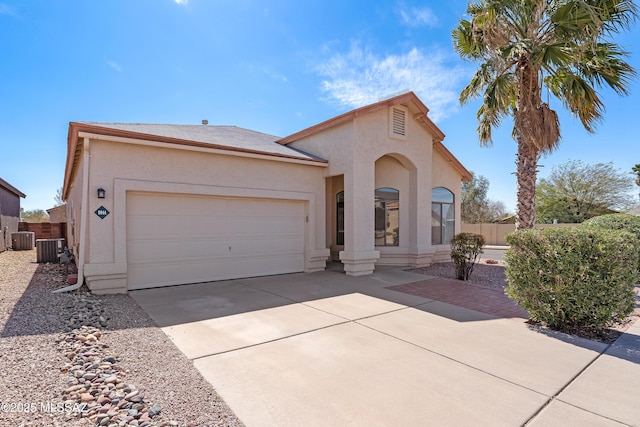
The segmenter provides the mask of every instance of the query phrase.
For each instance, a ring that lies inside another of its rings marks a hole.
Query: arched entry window
[[[375,190],[375,246],[399,246],[399,191],[393,188],[386,188],[380,188]]]
[[[432,244],[449,244],[454,234],[455,226],[454,194],[446,188],[442,187],[437,187],[432,190]]]
[[[344,191],[342,191],[337,193],[336,198],[336,228],[337,232],[336,239],[336,245],[344,245]]]

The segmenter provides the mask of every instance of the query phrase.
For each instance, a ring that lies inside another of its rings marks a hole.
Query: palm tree
[[[481,96],[483,101],[477,115],[480,144],[492,145],[491,129],[498,127],[506,116],[513,116],[514,122],[513,136],[517,143],[517,213],[516,228],[533,228],[535,224],[535,189],[538,161],[541,155],[551,152],[560,144],[560,128],[557,114],[543,99],[543,86],[564,104],[581,122],[587,131],[594,132],[594,126],[604,113],[604,105],[596,90],[607,85],[620,95],[626,95],[630,81],[635,75],[635,71],[625,60],[628,55],[620,46],[610,41],[612,36],[631,26],[637,18],[637,8],[631,0],[479,0],[470,4],[467,11],[471,20],[461,19],[452,33],[455,48],[462,58],[480,63],[479,68],[459,97],[462,104]]]

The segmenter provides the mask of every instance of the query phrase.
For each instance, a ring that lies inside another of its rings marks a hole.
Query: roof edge
[[[442,141],[446,136],[427,115],[429,111],[428,107],[420,100],[414,92],[410,91],[387,99],[352,110],[295,133],[275,141],[285,146],[286,145],[295,141],[352,120],[357,117],[371,113],[387,107],[410,101],[416,105],[420,111],[416,118],[432,132],[436,141]]]
[[[312,163],[327,164],[327,160],[315,158],[309,158],[297,156],[240,148],[170,137],[112,128],[91,124],[79,122],[70,122],[69,126],[67,146],[67,154],[64,183],[63,188],[63,200],[66,200],[75,167],[75,154],[78,149],[78,139],[80,133],[85,133],[98,135],[106,137],[135,139],[143,141],[172,144],[185,147],[191,147],[242,153],[284,159],[303,161]]]
[[[0,179],[0,186],[5,188],[11,192],[22,198],[26,198],[26,195],[16,188],[3,179],[1,177]]]
[[[435,141],[433,145],[434,149],[440,153],[461,175],[463,181],[470,181],[473,177],[472,173],[449,151],[444,145],[441,141]]]

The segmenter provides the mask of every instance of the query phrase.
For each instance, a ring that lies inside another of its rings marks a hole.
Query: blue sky
[[[510,135],[512,124],[507,122],[495,133],[493,148],[480,148],[476,135],[476,102],[461,108],[457,97],[475,70],[475,64],[462,62],[453,50],[450,33],[467,8],[467,0],[421,2],[390,0],[255,1],[193,0],[58,0],[0,1],[0,148],[0,176],[28,195],[21,203],[26,210],[52,208],[56,190],[62,186],[69,121],[132,122],[198,124],[205,118],[213,125],[234,125],[280,136],[285,136],[362,105],[411,89],[430,107],[430,116],[447,136],[444,143],[468,169],[490,180],[490,198],[503,201],[509,209],[515,210],[515,144]],[[615,167],[626,172],[639,162],[638,127],[640,120],[640,81],[634,80],[630,96],[620,98],[611,91],[603,91],[607,115],[592,136],[552,98],[551,107],[560,111],[563,138],[559,150],[541,160],[540,178],[547,176],[552,166],[575,158],[587,163],[613,162]],[[639,25],[616,40],[632,53],[630,63],[640,70]]]

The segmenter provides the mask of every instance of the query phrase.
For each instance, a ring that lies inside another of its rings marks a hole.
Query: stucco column
[[[376,262],[381,254],[375,250],[374,229],[374,210],[375,164],[371,162],[365,162],[361,158],[359,162],[354,162],[353,168],[344,174],[344,193],[345,197],[344,218],[345,233],[344,250],[340,252],[340,259],[344,265],[344,270],[347,275],[357,276],[373,273]]]
[[[413,260],[412,264],[416,267],[427,266],[431,264],[432,257],[435,251],[431,243],[431,172],[427,167],[413,169],[410,174],[410,243],[409,250]]]

